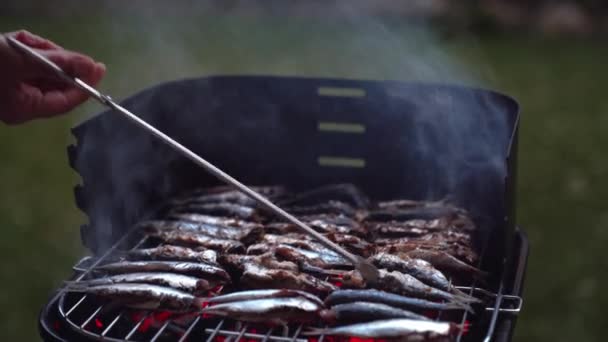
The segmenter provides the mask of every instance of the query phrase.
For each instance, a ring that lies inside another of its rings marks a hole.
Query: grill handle
[[[197,164],[222,181],[233,186],[271,211],[278,216],[290,222],[307,234],[311,235],[326,247],[341,255],[351,262],[367,282],[372,283],[376,282],[379,273],[376,267],[362,257],[352,254],[314,230],[298,219],[273,203],[266,198],[229,175],[211,163],[207,161],[125,108],[114,102],[110,96],[103,94],[83,81],[66,73],[57,65],[26,45],[12,37],[7,37],[8,42],[15,48],[45,65],[63,80],[76,86],[94,98],[102,104],[117,112],[122,114],[131,121]]]

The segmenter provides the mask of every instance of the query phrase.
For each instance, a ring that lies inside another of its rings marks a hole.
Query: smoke
[[[129,94],[163,81],[215,74],[261,74],[452,83],[482,86],[483,82],[447,48],[434,26],[434,12],[422,19],[416,11],[397,12],[394,0],[376,8],[367,1],[317,1],[297,2],[269,1],[189,2],[185,5],[165,2],[135,1],[129,3],[108,1],[103,10],[112,18],[103,40],[111,52],[108,79],[104,88],[119,96]],[[492,96],[461,88],[457,93],[440,86],[431,86],[422,94],[392,84],[384,89],[388,99],[400,105],[385,115],[404,116],[394,120],[404,127],[387,126],[387,134],[400,133],[395,154],[408,161],[408,171],[399,177],[426,180],[418,185],[399,179],[400,192],[422,199],[439,199],[452,194],[465,204],[468,197],[483,197],[500,187],[506,174],[505,153],[509,139],[509,123],[504,109]],[[97,128],[86,132],[79,162],[81,173],[92,175],[104,172],[104,179],[87,184],[93,177],[85,177],[88,196],[94,200],[88,211],[95,232],[94,243],[104,249],[124,230],[124,226],[147,214],[152,199],[161,198],[175,190],[176,181],[168,171],[176,160],[175,154],[142,132],[135,134],[127,122],[113,114],[110,118],[101,120]],[[249,147],[253,140],[243,144],[243,132],[265,126],[270,135],[279,131],[281,120],[279,115],[266,116],[263,122],[249,119],[228,122],[221,117],[203,117],[219,105],[213,93],[201,93],[200,98],[189,106],[179,102],[193,99],[179,94],[150,93],[127,104],[136,113],[153,112],[157,126],[162,130],[169,128],[187,142],[198,140],[210,150],[214,146]],[[162,97],[162,108],[148,108],[151,95]],[[198,126],[218,128],[208,136],[198,136]],[[245,160],[256,158],[239,150]],[[177,116],[193,120],[174,120]]]

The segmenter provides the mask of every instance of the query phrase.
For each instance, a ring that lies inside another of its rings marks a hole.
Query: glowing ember
[[[97,318],[93,321],[95,322],[95,326],[100,329],[103,328],[103,324],[99,318]]]
[[[142,323],[139,327],[138,330],[143,333],[144,333],[149,330],[153,322],[153,318],[151,317],[147,317]]]

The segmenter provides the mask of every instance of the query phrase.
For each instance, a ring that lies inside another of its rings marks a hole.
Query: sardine
[[[444,291],[451,291],[450,281],[438,270],[433,267],[431,263],[420,259],[402,258],[398,256],[385,253],[379,253],[369,258],[369,261],[373,263],[377,267],[386,269],[389,271],[397,271],[411,275],[422,282],[428,285]]]
[[[351,268],[352,264],[342,257],[335,254],[329,254],[321,253],[283,244],[273,246],[275,254],[280,257],[298,264],[312,266],[323,269],[346,268]],[[260,248],[255,245],[249,248],[248,252],[254,252]],[[260,245],[265,247],[267,251],[268,245]]]
[[[131,273],[121,274],[105,277],[75,282],[65,282],[69,285],[96,286],[122,283],[129,283],[150,284],[168,287],[196,295],[201,295],[216,285],[206,280],[182,274],[154,272],[144,272],[140,273]]]
[[[307,292],[288,289],[263,289],[261,290],[254,290],[235,292],[209,298],[208,302],[214,304],[249,300],[273,298],[292,297],[302,297],[316,303],[322,308],[324,304],[319,298],[312,294]]]
[[[425,260],[431,263],[436,268],[444,272],[457,274],[460,273],[471,274],[475,276],[482,277],[486,276],[486,272],[483,271],[466,263],[443,251],[432,250],[417,248],[398,255]]]
[[[206,235],[214,238],[232,240],[238,240],[244,243],[251,243],[259,239],[263,232],[263,227],[260,225],[245,227],[220,226],[211,224],[188,221],[171,221],[158,220],[154,221],[146,221],[138,224],[138,228],[143,230],[149,234],[158,234],[169,231],[182,231],[188,233],[194,233]]]
[[[410,275],[395,271],[390,272],[380,268],[378,280],[373,286],[378,289],[403,295],[433,300],[441,300],[453,302],[469,303],[478,301],[476,298],[448,292],[434,288],[423,283]],[[342,276],[344,287],[349,288],[362,289],[367,287],[366,282],[358,271],[353,271],[345,272]]]
[[[345,215],[349,217],[354,217],[356,213],[355,209],[349,205],[343,202],[331,200],[323,203],[318,203],[306,206],[289,206],[285,208],[290,212],[295,215],[304,215],[327,214],[340,214]]]
[[[202,251],[196,251],[186,247],[167,245],[162,245],[154,248],[138,249],[131,250],[127,252],[127,258],[130,260],[154,260],[177,261],[204,262],[212,264],[217,264],[217,252],[209,249]]]
[[[141,272],[170,272],[219,281],[229,281],[230,277],[226,271],[220,267],[205,263],[182,262],[164,261],[122,261],[114,263],[107,264],[96,267],[97,270],[106,271],[112,273],[119,274]]]
[[[262,226],[258,223],[238,219],[234,218],[213,216],[201,214],[191,213],[176,213],[168,216],[168,219],[178,221],[182,221],[198,223],[206,224],[216,226],[226,227],[247,228],[256,228]]]
[[[420,339],[430,340],[447,337],[460,331],[462,327],[450,322],[439,322],[422,320],[402,319],[391,319],[387,320],[382,320],[365,323],[361,323],[325,329],[321,328],[316,329],[312,329],[304,333],[304,335],[330,335],[353,336],[364,338],[393,338],[416,337]]]
[[[315,241],[312,241],[308,236],[301,234],[290,234],[286,236],[270,234],[265,234],[262,239],[261,243],[265,243],[268,245],[281,245],[279,244],[287,245],[310,251],[316,252],[325,256],[330,257],[336,260],[345,260],[342,256]],[[348,260],[344,262],[349,263]]]
[[[404,318],[422,320],[428,320],[428,318],[422,315],[409,311],[379,303],[367,302],[357,302],[353,303],[341,304],[333,306],[328,310],[325,310],[320,313],[321,318],[328,324],[345,323],[356,323],[387,319]]]
[[[159,230],[157,231],[152,231],[148,232],[148,235],[159,239],[168,244],[173,244],[191,246],[199,246],[227,253],[239,253],[244,252],[245,248],[241,242],[234,240],[218,238],[207,235],[194,232],[171,230]]]
[[[478,260],[478,255],[471,247],[458,244],[448,243],[440,241],[414,241],[416,242],[397,243],[393,243],[386,245],[380,245],[376,248],[378,252],[387,252],[391,254],[408,253],[415,250],[426,250],[439,252],[443,252],[450,255],[455,258],[467,263],[472,264]]]
[[[258,255],[225,254],[220,256],[220,263],[227,268],[235,269],[241,272],[244,270],[247,264],[256,264],[263,267],[273,269],[282,269],[297,272],[300,270],[296,263],[289,261],[279,261],[272,252],[266,252],[266,253]]]
[[[197,203],[189,203],[171,208],[170,214],[183,213],[194,213],[210,215],[234,217],[245,219],[256,220],[258,217],[258,211],[254,208],[237,204],[225,202],[219,203],[205,203],[201,204]]]
[[[410,310],[463,310],[472,311],[469,305],[461,303],[457,303],[443,302],[445,303],[434,302],[422,299],[398,295],[393,293],[386,292],[373,289],[367,289],[365,290],[341,290],[335,291],[325,298],[325,304],[330,307],[334,305],[361,302],[367,302],[380,303],[399,308]]]
[[[246,264],[245,270],[239,281],[240,285],[248,288],[259,289],[268,288],[273,289],[290,289],[301,290],[316,293],[327,293],[338,289],[335,285],[305,273],[299,273],[287,270],[273,269],[264,268],[254,264]]]
[[[166,310],[180,312],[194,311],[200,308],[203,301],[188,293],[171,288],[148,284],[126,283],[117,283],[108,285],[88,286],[75,283],[67,286],[66,289],[72,292],[81,292],[100,296],[118,302],[128,307],[140,309],[157,310]]]
[[[202,313],[222,316],[243,321],[271,323],[278,324],[285,324],[289,322],[311,322],[318,319],[318,313],[324,307],[316,302],[312,301],[300,296],[296,297],[286,297],[259,299],[222,303],[210,306],[202,310]]]

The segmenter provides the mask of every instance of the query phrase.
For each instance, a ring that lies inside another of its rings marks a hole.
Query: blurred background
[[[469,1],[437,0],[316,1],[238,0],[165,2],[157,1],[69,1],[3,0],[0,4],[0,33],[25,28],[68,48],[89,54],[107,65],[108,73],[100,88],[120,99],[151,85],[168,80],[217,74],[263,74],[453,82],[492,88],[515,97],[522,106],[519,155],[518,223],[528,232],[532,247],[525,290],[525,304],[516,329],[517,341],[597,341],[604,340],[608,297],[604,287],[608,274],[608,259],[604,253],[608,240],[608,179],[608,160],[603,152],[608,145],[608,104],[605,81],[608,71],[608,2],[598,0],[568,1],[485,0]],[[69,128],[101,109],[92,101],[63,118],[12,127],[0,125],[0,281],[0,336],[6,341],[37,341],[37,314],[52,291],[70,274],[70,267],[87,252],[81,245],[78,227],[87,220],[74,205],[72,190],[79,178],[68,166],[65,147],[72,141]]]

